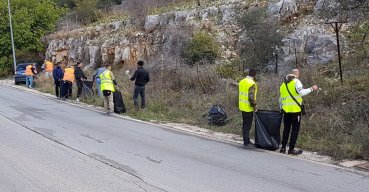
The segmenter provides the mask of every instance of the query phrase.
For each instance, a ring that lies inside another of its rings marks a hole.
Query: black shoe
[[[280,153],[281,153],[285,154],[286,152],[286,148],[282,148],[280,149]]]
[[[303,153],[303,151],[302,150],[298,150],[292,149],[294,150],[289,150],[288,153],[290,155],[299,155]]]
[[[248,149],[256,149],[255,145],[251,143],[247,144],[245,144],[244,143],[243,148]]]

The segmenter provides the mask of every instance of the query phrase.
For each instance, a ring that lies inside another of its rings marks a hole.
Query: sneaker
[[[76,100],[78,103],[80,101],[78,97]]]
[[[302,150],[298,150],[292,149],[294,150],[288,150],[288,154],[291,155],[299,155],[303,153],[303,151]]]
[[[286,152],[286,148],[281,148],[280,151],[280,153],[285,154]]]

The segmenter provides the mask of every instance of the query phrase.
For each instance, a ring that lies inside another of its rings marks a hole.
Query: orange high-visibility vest
[[[28,76],[32,76],[33,74],[32,69],[32,65],[28,65],[26,68],[26,75]]]
[[[64,75],[63,80],[66,81],[74,82],[75,77],[74,73],[74,69],[72,68],[66,68],[65,71]]]
[[[48,61],[46,61],[45,66],[45,71],[48,72],[52,72],[54,67],[54,64],[52,62]]]

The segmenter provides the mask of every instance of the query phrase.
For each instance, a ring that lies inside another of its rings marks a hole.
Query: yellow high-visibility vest
[[[48,61],[46,61],[45,64],[45,71],[48,72],[52,72],[54,67],[54,64],[52,62]]]
[[[239,84],[239,110],[241,111],[248,112],[252,112],[254,111],[254,107],[252,107],[250,102],[249,101],[249,90],[254,84],[255,86],[254,100],[256,101],[257,93],[257,85],[253,79],[249,78],[244,78],[246,79],[241,80]]]
[[[287,113],[296,113],[301,112],[301,108],[298,105],[292,98],[288,91],[289,90],[293,97],[298,101],[301,106],[303,101],[303,100],[299,93],[297,92],[296,87],[296,79],[293,80],[286,84],[284,83],[280,86],[280,98],[282,106],[282,109]],[[287,87],[288,85],[288,89],[287,91]]]
[[[26,68],[26,72],[25,72],[27,76],[33,76],[34,75],[32,71],[32,65],[28,65]]]
[[[74,69],[70,67],[68,68],[66,68],[64,73],[63,80],[63,81],[67,81],[74,82],[75,77],[74,73]]]
[[[101,82],[100,87],[101,91],[107,90],[108,91],[115,92],[115,89],[112,78],[111,77],[110,72],[109,70],[105,70],[101,75],[100,73],[100,77],[99,75]]]

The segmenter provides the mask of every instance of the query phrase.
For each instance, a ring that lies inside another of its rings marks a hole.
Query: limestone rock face
[[[122,20],[74,30],[61,35],[48,35],[49,42],[45,57],[51,58],[55,62],[62,62],[66,64],[72,64],[81,60],[85,65],[85,69],[92,70],[105,64],[118,65],[130,65],[134,67],[137,61],[141,59],[146,60],[149,67],[166,63],[168,67],[177,65],[180,60],[183,49],[194,33],[201,30],[210,33],[221,46],[221,60],[239,59],[240,39],[244,39],[247,33],[240,28],[237,18],[246,11],[258,7],[260,3],[249,4],[243,0],[228,0],[227,3],[214,4],[209,7],[196,8],[192,10],[179,11],[147,16],[144,24],[132,19]],[[306,18],[294,28],[293,32],[284,37],[278,53],[281,68],[295,63],[297,58],[299,63],[312,65],[328,63],[337,59],[335,35],[329,27],[321,24],[322,22],[314,18]],[[271,17],[276,16],[281,19],[294,15],[299,11],[297,4],[307,3],[304,0],[274,0],[269,3],[268,12]],[[315,6],[315,10],[320,10],[334,0],[319,0]],[[342,44],[346,40],[341,36]]]
[[[298,12],[298,10],[296,0],[280,0],[279,2],[275,3],[270,3],[269,7],[268,8],[268,13],[271,15],[277,15],[282,18],[286,18],[289,17]]]
[[[144,29],[145,27],[145,31],[150,33],[150,32],[154,31],[159,24],[160,22],[160,18],[161,20],[160,16],[156,15],[151,15],[146,18]]]
[[[282,41],[283,46],[281,48],[282,60],[285,65],[294,65],[297,59],[300,64],[309,64],[307,65],[325,64],[337,60],[337,54],[336,37],[334,33],[328,28],[331,26],[323,25],[312,25],[302,24],[292,33],[285,37]]]

